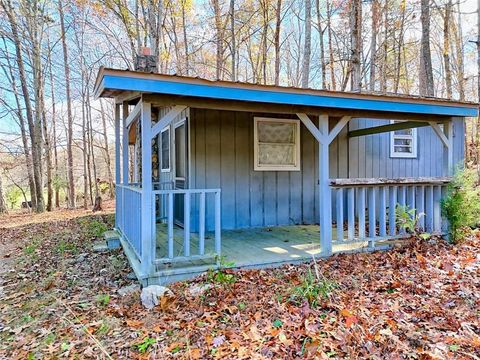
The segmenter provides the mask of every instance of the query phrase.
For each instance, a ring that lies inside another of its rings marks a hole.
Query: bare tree
[[[308,88],[309,84],[310,70],[311,46],[311,25],[312,21],[311,10],[311,0],[305,0],[305,38],[303,55],[302,72],[302,88]]]
[[[420,63],[419,90],[421,96],[434,96],[434,86],[432,62],[430,43],[430,0],[421,0],[421,23],[422,31],[421,40]]]

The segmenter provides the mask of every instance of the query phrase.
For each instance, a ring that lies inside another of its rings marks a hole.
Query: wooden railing
[[[166,254],[156,254],[154,262],[158,264],[212,258],[221,254],[221,189],[175,189],[173,190],[154,190],[153,193],[154,214],[156,213],[156,205],[160,206],[165,213],[161,215],[161,219],[165,219],[164,226],[166,227],[165,232],[159,231],[154,231],[158,241],[164,242],[159,245],[166,245]],[[212,251],[208,252],[205,246],[207,218],[207,197],[214,201],[210,208],[213,209],[213,215],[210,211],[209,218],[213,216],[214,232],[214,245]],[[192,217],[198,218],[198,231],[195,232],[195,243],[192,247]],[[176,242],[174,237],[179,235],[183,238],[181,242]],[[156,229],[156,216],[153,217],[153,229]],[[191,249],[195,247],[196,249],[195,254]],[[196,206],[191,206],[193,202]]]
[[[444,177],[440,178],[412,178],[390,179],[337,179],[331,180],[332,194],[335,211],[333,215],[337,225],[336,242],[350,242],[369,241],[372,247],[376,240],[386,239],[394,237],[401,237],[407,234],[397,226],[396,211],[397,205],[406,206],[410,209],[415,209],[415,214],[425,214],[420,217],[418,226],[425,231],[431,233],[443,233],[443,225],[440,202],[450,178]],[[346,222],[346,232],[344,227]]]
[[[142,216],[141,208],[142,194],[141,188],[135,186],[116,184],[116,227],[122,234],[124,238],[129,244],[140,262],[142,258],[142,228],[141,224]]]

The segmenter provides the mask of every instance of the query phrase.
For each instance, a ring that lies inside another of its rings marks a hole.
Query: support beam
[[[329,144],[326,137],[328,136],[329,126],[328,116],[324,115],[319,117],[319,127],[318,129],[321,135],[322,142],[319,141],[319,214],[320,234],[321,256],[330,256],[332,253],[332,215],[331,196],[332,198],[329,176]]]
[[[142,102],[140,100],[128,116],[125,121],[127,129],[128,128],[129,128],[131,124],[135,121],[138,116],[140,115],[141,111]],[[124,108],[126,103],[128,107],[128,102],[124,102]]]
[[[121,147],[120,143],[121,139],[121,131],[120,133],[121,126],[121,122],[120,105],[116,104],[115,107],[115,184],[121,184]]]
[[[126,186],[129,182],[129,133],[128,128],[126,125],[127,119],[129,115],[128,103],[124,101],[123,106],[123,121],[122,144],[122,181]]]
[[[338,122],[335,126],[330,132],[328,136],[328,140],[329,144],[333,141],[347,124],[351,119],[351,117],[349,116],[343,116]]]
[[[141,110],[141,131],[142,153],[142,177],[141,181],[142,185],[142,190],[141,194],[142,198],[141,207],[141,242],[142,246],[141,257],[141,266],[143,274],[147,275],[151,272],[153,261],[151,247],[152,249],[152,242],[156,240],[153,234],[152,223],[153,211],[152,204],[153,200],[152,191],[152,148],[151,125],[151,103],[140,102]]]
[[[399,130],[415,128],[424,127],[428,126],[432,123],[437,123],[433,122],[428,122],[408,121],[400,122],[392,124],[372,127],[350,131],[348,134],[348,137],[356,137],[388,132]]]
[[[431,122],[429,123],[432,128],[442,142],[444,149],[444,176],[453,176],[454,172],[453,153],[453,124],[452,120],[443,124],[444,126],[443,131],[438,124],[439,123]]]
[[[168,125],[179,115],[181,114],[181,112],[187,108],[185,105],[176,105],[152,127],[151,133],[152,139],[156,136]]]
[[[297,113],[298,117],[307,128],[317,141],[321,144],[326,142],[327,140],[324,135],[315,125],[307,115],[303,113]],[[327,126],[327,130],[326,134],[328,134],[328,123]]]

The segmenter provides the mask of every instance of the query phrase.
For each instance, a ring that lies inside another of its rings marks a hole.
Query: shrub
[[[465,169],[457,172],[452,181],[448,186],[446,196],[442,201],[442,215],[448,220],[449,226],[449,236],[452,242],[458,242],[465,233],[478,225],[480,218],[480,199],[479,176],[475,170]]]
[[[311,269],[308,269],[307,273],[301,277],[300,284],[292,289],[290,299],[291,302],[299,305],[305,301],[307,301],[312,308],[316,308],[319,304],[321,300],[328,300],[333,292],[338,286],[334,281],[328,279],[320,274],[317,270],[313,273]]]

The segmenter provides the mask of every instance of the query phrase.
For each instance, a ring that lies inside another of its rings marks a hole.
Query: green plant
[[[217,257],[218,268],[215,270],[210,268],[207,273],[207,281],[211,283],[217,283],[223,286],[228,286],[236,282],[238,280],[234,274],[228,273],[224,270],[228,267],[233,267],[235,263],[233,262],[226,262],[224,257]]]
[[[103,306],[107,306],[109,304],[110,300],[110,295],[106,294],[100,294],[96,296],[96,302],[101,305]]]
[[[290,299],[291,302],[299,305],[305,301],[307,301],[312,308],[318,307],[320,298],[329,299],[333,291],[337,288],[337,284],[335,282],[328,279],[322,275],[317,271],[314,272],[309,268],[306,274],[301,277],[300,284],[291,290]]]
[[[55,248],[58,253],[63,254],[67,252],[75,253],[78,251],[76,245],[71,243],[66,242],[65,240],[61,239],[57,244]]]
[[[417,210],[415,208],[411,208],[407,205],[403,206],[398,203],[395,209],[396,221],[397,226],[401,229],[408,233],[426,240],[431,237],[431,234],[423,232],[421,232],[418,225],[421,218],[425,216],[425,213],[417,213]]]
[[[107,225],[103,222],[96,219],[86,222],[86,232],[88,236],[93,238],[98,238],[102,236],[108,229]]]
[[[10,207],[12,209],[17,206],[18,203],[22,195],[22,194],[21,190],[17,187],[15,186],[11,186],[6,193],[6,200]]]
[[[138,350],[141,353],[146,353],[150,347],[156,343],[156,339],[155,338],[151,338],[147,336],[139,343],[134,345],[134,348]]]
[[[467,232],[478,225],[480,218],[480,200],[479,175],[476,171],[469,169],[465,169],[457,172],[453,179],[449,184],[447,188],[447,193],[441,203],[442,211],[442,215],[447,219],[449,226],[449,236],[451,241],[456,242]]]

